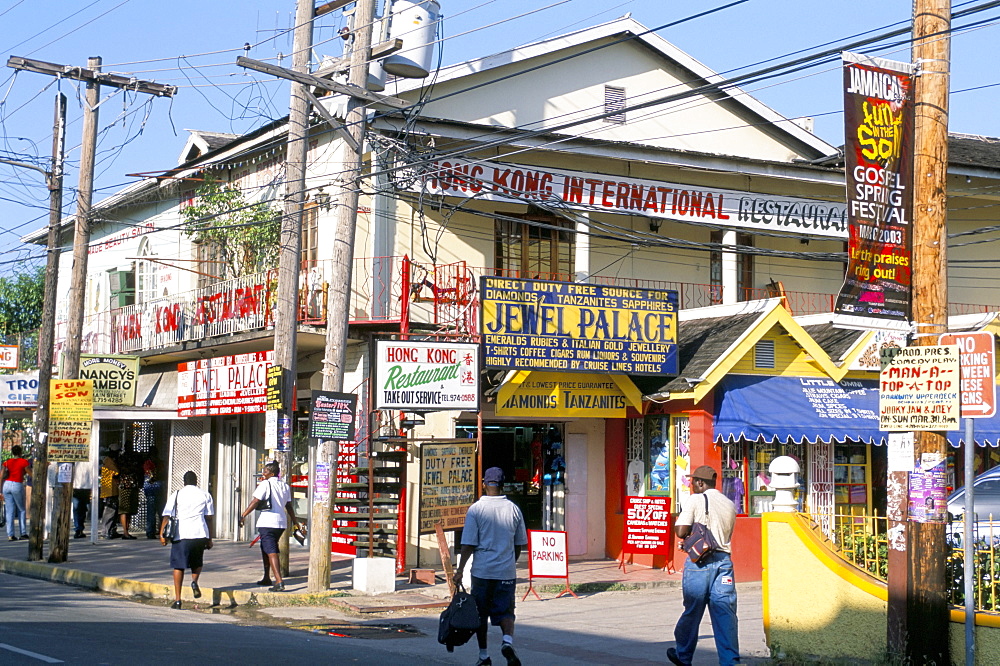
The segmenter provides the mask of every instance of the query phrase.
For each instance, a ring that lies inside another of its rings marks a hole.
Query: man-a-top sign
[[[266,411],[267,368],[273,361],[274,351],[250,353],[178,364],[178,416],[185,417],[234,414],[261,413]]]
[[[913,69],[911,65],[844,52],[845,116],[845,163],[848,210],[848,267],[835,310],[839,314],[852,318],[906,321],[910,316],[911,272],[913,133]]]
[[[381,340],[376,342],[376,387],[374,396],[377,409],[385,409],[426,412],[448,410],[478,411],[479,397],[479,345],[466,343]]]
[[[612,374],[677,375],[677,295],[674,291],[483,276],[482,281],[482,330],[485,366],[515,369]]]
[[[880,374],[879,412],[879,429],[885,431],[943,431],[959,429],[960,401],[960,377],[959,348],[955,345],[910,347],[900,350]]]

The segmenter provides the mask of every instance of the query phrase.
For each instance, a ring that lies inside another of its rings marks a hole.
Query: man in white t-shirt
[[[185,569],[190,567],[192,575],[191,587],[194,598],[199,599],[202,595],[198,582],[203,566],[203,552],[212,548],[212,536],[214,505],[211,495],[197,487],[197,477],[193,471],[186,471],[183,477],[184,487],[174,493],[169,497],[163,510],[159,534],[162,546],[167,544],[163,531],[171,517],[177,517],[177,534],[172,538],[170,562],[173,570],[175,600],[171,607],[175,609],[182,609],[181,594]]]
[[[297,529],[299,523],[294,513],[290,487],[280,477],[280,468],[277,462],[272,461],[265,464],[263,473],[264,479],[257,486],[250,502],[240,517],[239,524],[242,528],[246,517],[256,509],[262,507],[256,521],[260,542],[264,572],[264,577],[256,584],[268,586],[270,591],[277,592],[286,590],[280,571],[278,541],[288,525],[288,518]],[[273,573],[273,585],[270,574]]]

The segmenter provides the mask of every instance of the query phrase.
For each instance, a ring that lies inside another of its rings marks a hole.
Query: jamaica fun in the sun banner
[[[884,326],[891,321],[906,322],[910,318],[911,274],[913,132],[913,66],[844,52],[845,110],[845,153],[849,238],[849,256],[845,282],[838,297],[836,311],[839,315],[877,327]]]

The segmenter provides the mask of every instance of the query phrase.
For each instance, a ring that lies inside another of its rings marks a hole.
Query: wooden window
[[[737,287],[738,295],[736,300],[743,301],[752,298],[753,278],[753,254],[737,254],[737,261],[738,276]],[[717,304],[722,302],[723,265],[722,260],[723,252],[719,250],[712,250],[710,257],[710,279],[712,304]],[[736,244],[740,246],[753,247],[753,236],[743,233],[738,233],[736,237]],[[711,244],[722,244],[725,232],[721,230],[711,231]]]
[[[304,272],[319,264],[318,250],[318,208],[316,202],[309,202],[304,207],[301,224],[302,228],[301,239],[301,267]]]
[[[568,220],[547,214],[505,214],[505,219],[497,219],[495,223],[496,274],[519,278],[569,281],[573,281],[574,237],[571,224]]]

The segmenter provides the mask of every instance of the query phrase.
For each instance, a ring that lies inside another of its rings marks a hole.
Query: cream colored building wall
[[[644,47],[628,42],[576,57],[553,67],[546,67],[428,105],[424,111],[426,116],[508,127],[527,126],[534,128],[550,127],[604,112],[605,85],[623,87],[626,92],[626,106],[690,89],[691,74]],[[676,149],[786,161],[796,156],[790,149],[754,126],[755,122],[703,97],[696,98],[630,113],[625,124],[594,121],[575,126],[569,131],[612,141],[629,141]],[[489,80],[500,78],[516,70],[553,61],[593,47],[589,44],[556,52],[521,63],[499,67],[458,80],[439,83],[434,90],[440,96]]]

